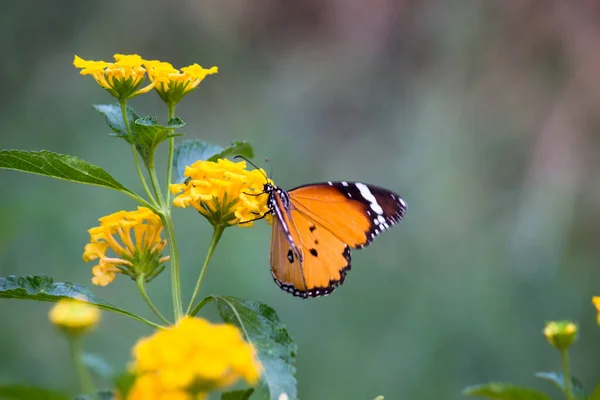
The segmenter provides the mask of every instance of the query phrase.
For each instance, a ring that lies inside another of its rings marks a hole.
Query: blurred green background
[[[343,286],[330,297],[303,301],[278,290],[269,273],[269,227],[261,222],[251,229],[227,229],[207,276],[203,291],[260,300],[274,306],[298,344],[299,395],[304,399],[371,399],[381,393],[388,399],[459,399],[463,386],[489,380],[511,381],[546,389],[533,376],[534,371],[560,369],[559,358],[541,334],[545,320],[571,318],[580,323],[580,340],[572,352],[573,371],[590,390],[599,379],[600,330],[596,324],[590,296],[600,293],[600,181],[600,113],[600,8],[597,1],[447,0],[312,0],[292,2],[262,0],[196,1],[6,1],[0,5],[0,84],[0,147],[53,151],[78,156],[104,168],[127,186],[141,192],[126,142],[106,136],[109,130],[90,104],[114,101],[89,77],[81,77],[72,65],[74,53],[85,59],[110,60],[114,53],[133,53],[170,62],[179,67],[197,62],[206,67],[219,65],[220,73],[207,79],[177,107],[188,138],[201,138],[224,146],[239,138],[254,144],[258,163],[271,158],[275,182],[285,188],[326,180],[358,180],[383,186],[402,194],[409,206],[405,220],[363,251],[353,252],[353,268]],[[80,259],[90,229],[101,216],[137,205],[119,193],[10,171],[0,171],[0,275],[50,274],[58,280],[91,284],[91,266]],[[48,303],[0,301],[0,381],[17,381],[73,390],[77,387],[65,344],[47,321]],[[105,354],[108,361],[123,368],[130,358],[130,348],[140,336],[151,333],[147,326],[105,312],[102,324],[87,341],[89,351]],[[183,286],[189,297],[210,238],[209,225],[190,210],[175,210],[183,266]],[[131,280],[120,277],[108,287],[93,290],[103,298],[150,317]],[[142,115],[155,115],[165,121],[166,111],[155,94],[135,98],[131,105]],[[167,273],[150,284],[150,296],[167,312],[171,306]]]

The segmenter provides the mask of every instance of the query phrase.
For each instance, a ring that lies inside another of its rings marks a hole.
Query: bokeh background
[[[270,277],[268,262],[270,228],[262,223],[251,229],[228,229],[210,267],[203,291],[260,300],[274,306],[298,344],[299,395],[304,399],[371,399],[381,393],[389,399],[459,399],[463,386],[489,380],[509,381],[554,390],[534,379],[533,371],[561,369],[558,355],[541,336],[545,320],[571,318],[580,323],[580,340],[571,353],[574,372],[590,390],[599,379],[600,333],[590,299],[600,292],[600,3],[594,0],[370,0],[315,0],[105,1],[101,2],[8,0],[0,4],[0,148],[45,149],[78,156],[104,168],[126,185],[141,192],[127,145],[114,137],[90,104],[112,102],[110,96],[72,66],[74,53],[86,59],[111,59],[113,53],[137,53],[148,59],[162,59],[179,67],[194,63],[219,66],[220,74],[208,77],[178,108],[188,138],[200,138],[222,145],[241,138],[254,144],[258,164],[270,157],[276,183],[286,188],[325,180],[358,180],[384,186],[402,194],[409,206],[405,220],[365,250],[353,253],[353,267],[345,284],[330,297],[303,301],[280,291]],[[91,266],[80,259],[90,229],[102,215],[136,206],[130,199],[111,191],[9,171],[0,171],[0,275],[50,274],[58,280],[91,284]],[[47,322],[48,303],[0,301],[0,382],[17,381],[73,390],[76,386],[65,343]],[[130,347],[150,329],[124,317],[104,313],[103,323],[87,341],[88,351],[103,353],[111,364],[124,367],[130,358]],[[190,210],[175,211],[183,264],[183,288],[190,294],[210,238],[209,225]],[[131,280],[119,278],[107,288],[93,288],[103,298],[150,317]],[[131,102],[141,115],[167,116],[159,98],[151,93]],[[150,285],[150,296],[167,312],[170,308],[168,273]]]

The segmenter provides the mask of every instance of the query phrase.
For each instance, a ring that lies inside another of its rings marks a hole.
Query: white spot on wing
[[[348,185],[349,184],[345,181],[343,181],[341,182],[342,186],[347,187]]]
[[[383,214],[383,210],[382,208],[378,203],[376,199],[369,189],[365,184],[359,183],[354,184],[356,185],[356,186],[359,190],[362,197],[370,203],[370,207],[375,213],[379,214]]]

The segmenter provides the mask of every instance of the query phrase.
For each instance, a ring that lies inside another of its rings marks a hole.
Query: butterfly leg
[[[243,194],[250,196],[251,196],[255,197],[260,196],[268,193],[264,191],[260,193],[248,193],[244,192]]]
[[[256,218],[250,220],[244,221],[240,221],[239,224],[249,223],[252,222],[263,219],[272,212],[269,210],[262,215]],[[252,214],[259,215],[258,213],[254,213]]]

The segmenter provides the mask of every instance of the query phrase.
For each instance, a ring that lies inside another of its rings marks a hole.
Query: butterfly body
[[[370,244],[375,237],[402,219],[406,210],[406,204],[400,196],[386,189],[362,183],[341,181],[305,185],[287,191],[268,183],[264,185],[263,193],[268,194],[269,212],[274,216],[272,232],[270,261],[273,278],[280,288],[296,296],[304,298],[328,295],[343,282],[351,266],[351,249],[360,249]]]

